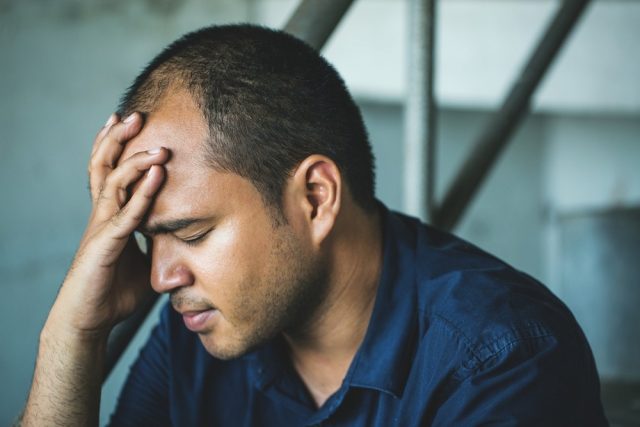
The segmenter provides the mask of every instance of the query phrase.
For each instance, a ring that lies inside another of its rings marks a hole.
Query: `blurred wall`
[[[53,2],[31,1],[0,1],[0,189],[2,205],[0,216],[0,287],[3,297],[0,301],[0,336],[3,340],[0,355],[0,425],[8,425],[22,408],[31,379],[39,331],[71,260],[83,231],[90,208],[90,201],[87,189],[86,168],[93,138],[115,107],[119,96],[145,64],[162,48],[184,32],[213,23],[243,20],[246,15],[245,2],[234,1],[81,1],[68,0]],[[117,386],[111,392],[105,391],[105,404],[113,401]],[[126,362],[115,375],[122,379],[126,369]]]
[[[180,34],[207,24],[248,20],[280,27],[296,3],[288,0],[91,1],[69,0],[55,2],[2,0],[0,4],[0,196],[0,272],[1,276],[0,331],[3,346],[0,355],[0,425],[8,425],[22,406],[29,387],[39,331],[76,248],[90,208],[86,184],[86,164],[93,136],[114,108],[120,94],[151,57]],[[515,266],[548,283],[553,290],[562,296],[560,220],[562,214],[596,208],[640,206],[640,57],[632,54],[640,36],[640,3],[609,0],[592,5],[541,88],[533,114],[525,120],[457,230],[464,237],[506,259]],[[439,9],[437,91],[442,108],[439,114],[438,191],[441,196],[493,108],[497,105],[557,3],[556,1],[444,0]],[[327,46],[326,55],[344,75],[362,107],[377,157],[379,197],[393,208],[402,210],[403,96],[409,88],[404,87],[406,36],[406,3],[399,0],[358,0]],[[133,348],[105,387],[101,420],[108,416],[127,368],[136,352]],[[137,340],[142,342],[150,327],[150,322]]]

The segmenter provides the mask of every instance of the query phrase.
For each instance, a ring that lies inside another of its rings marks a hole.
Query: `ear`
[[[301,162],[294,172],[290,185],[291,194],[294,198],[293,203],[304,218],[301,218],[308,228],[313,243],[318,245],[324,241],[334,227],[341,206],[342,180],[340,172],[334,161],[324,155],[311,155]]]

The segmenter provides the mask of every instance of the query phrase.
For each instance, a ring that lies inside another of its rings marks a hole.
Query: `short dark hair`
[[[150,62],[122,97],[118,112],[122,117],[136,110],[147,114],[157,108],[167,90],[175,85],[187,89],[199,107],[209,127],[209,142],[206,148],[207,159],[214,168],[237,174],[249,180],[260,192],[266,204],[282,212],[282,193],[285,182],[298,164],[311,154],[325,155],[333,160],[339,168],[356,203],[369,212],[375,205],[375,176],[373,155],[361,114],[336,70],[310,46],[286,33],[254,25],[241,24],[207,27],[187,34],[171,44]]]

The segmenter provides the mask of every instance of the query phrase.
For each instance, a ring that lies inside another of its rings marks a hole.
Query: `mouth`
[[[187,311],[182,313],[183,321],[185,325],[190,331],[195,332],[200,332],[204,331],[209,320],[217,313],[218,309],[206,309],[208,310],[194,311]]]

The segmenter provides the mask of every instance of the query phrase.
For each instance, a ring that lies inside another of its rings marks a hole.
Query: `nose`
[[[175,251],[171,251],[166,245],[156,242],[154,242],[151,252],[151,277],[150,277],[152,288],[159,293],[165,293],[170,292],[180,287],[193,285],[194,281],[194,277],[192,272],[185,261]]]

